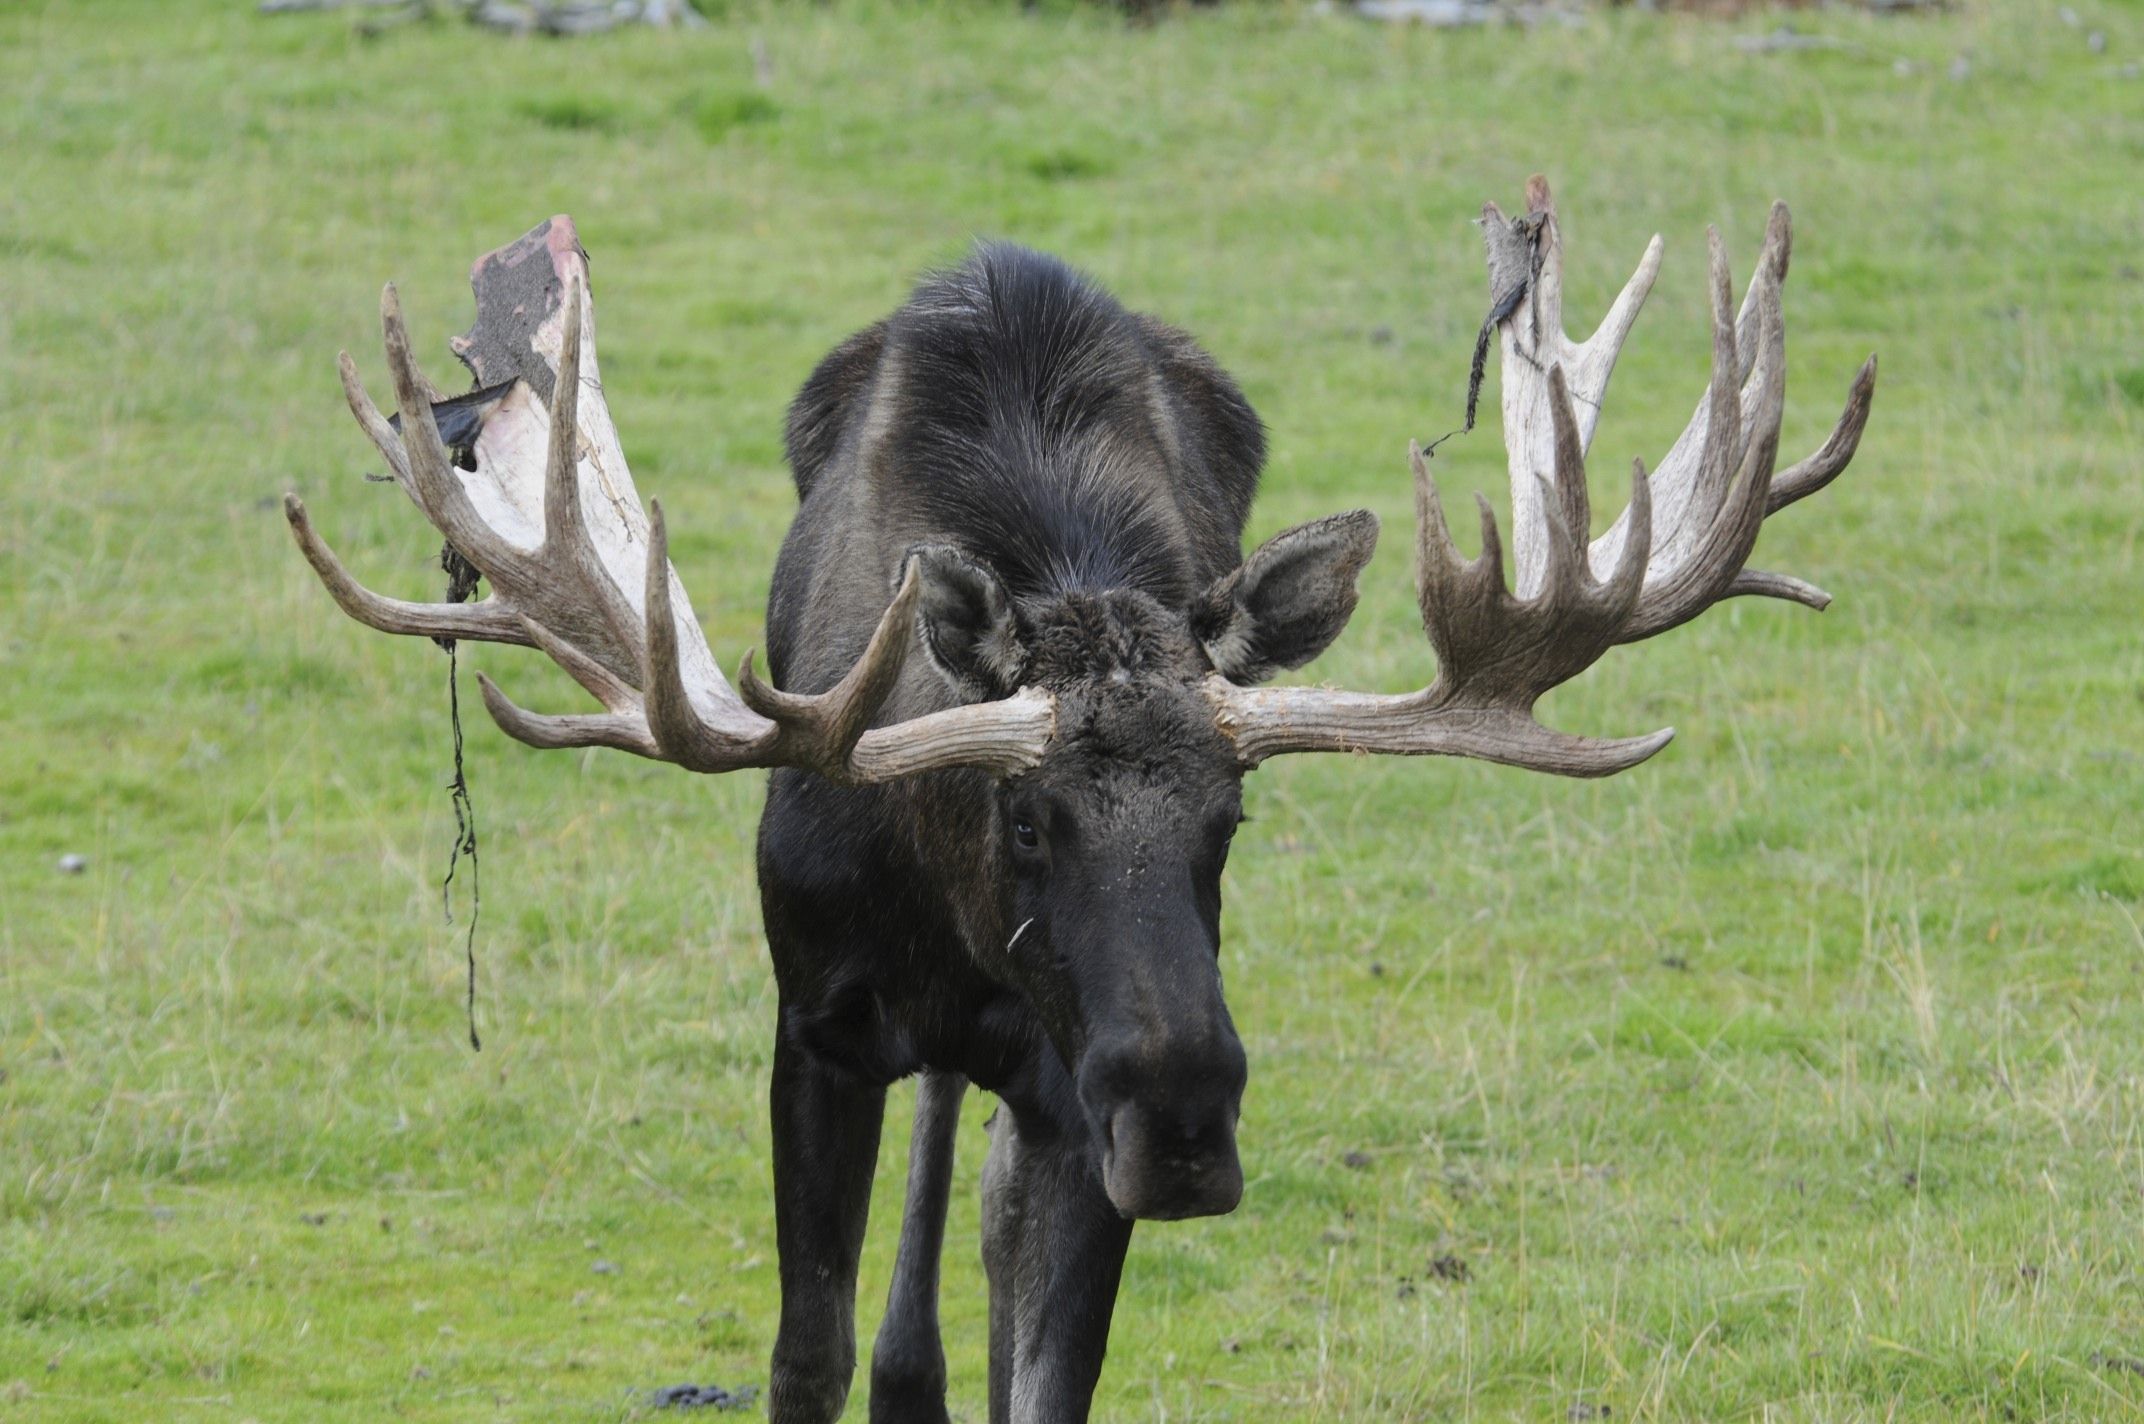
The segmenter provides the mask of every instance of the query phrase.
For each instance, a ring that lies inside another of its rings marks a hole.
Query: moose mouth
[[[1101,1148],[1101,1170],[1104,1189],[1113,1207],[1127,1220],[1175,1220],[1228,1214],[1236,1208],[1243,1196],[1244,1180],[1231,1123],[1217,1131],[1190,1134],[1157,1132],[1150,1118],[1132,1105],[1118,1107],[1104,1123]],[[1172,1146],[1156,1139],[1174,1135],[1178,1142]]]

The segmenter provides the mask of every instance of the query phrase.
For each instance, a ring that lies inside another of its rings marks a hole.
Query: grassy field
[[[334,351],[377,375],[376,290],[395,277],[435,375],[468,316],[467,261],[557,210],[579,219],[602,301],[606,383],[642,487],[668,504],[678,561],[726,660],[756,641],[771,552],[793,504],[778,453],[783,405],[818,355],[979,233],[1050,247],[1209,342],[1269,420],[1275,449],[1253,533],[1361,503],[1388,520],[1355,625],[1314,675],[1397,691],[1429,676],[1407,574],[1405,440],[1455,425],[1482,291],[1472,214],[1546,169],[1567,214],[1573,327],[1597,315],[1657,228],[1669,265],[1614,387],[1596,465],[1661,453],[1703,385],[1702,226],[1719,222],[1745,275],[1772,197],[1794,204],[1788,445],[1814,445],[1868,350],[1884,362],[1873,426],[1846,480],[1778,520],[1757,556],[1840,595],[1828,615],[1748,601],[1610,661],[1545,708],[1574,731],[1683,730],[1657,762],[1604,784],[1573,784],[1477,765],[1300,759],[1258,773],[1230,875],[1225,969],[1252,1063],[1238,1213],[1139,1232],[1096,1413],[1113,1420],[2089,1420],[2144,1417],[2144,441],[2144,11],[1975,4],[1910,22],[1798,12],[1829,47],[1754,54],[1733,41],[1778,25],[1618,15],[1536,32],[1408,32],[1287,6],[1237,5],[1132,30],[1092,12],[846,6],[743,9],[705,33],[524,44],[441,25],[360,38],[347,16],[262,20],[242,1],[13,3],[0,9],[0,1420],[616,1420],[654,1385],[763,1382],[776,1312],[764,1101],[773,1005],[749,863],[757,778],[699,779],[613,754],[536,755],[472,720],[468,755],[484,854],[479,1055],[464,1043],[460,927],[442,922],[437,884],[451,834],[445,659],[345,621],[292,550],[276,501],[292,487],[366,579],[408,597],[436,589],[435,547],[341,410]],[[946,1271],[956,1418],[983,1418],[985,1338],[974,1185],[987,1102],[971,1101]],[[905,1146],[906,1091],[897,1092],[864,1279],[863,1329],[875,1327]],[[1503,480],[1489,427],[1439,457],[1447,494]],[[530,703],[574,705],[530,655],[477,651]]]

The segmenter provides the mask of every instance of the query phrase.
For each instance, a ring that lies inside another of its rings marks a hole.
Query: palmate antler
[[[1492,296],[1509,309],[1499,324],[1503,419],[1513,496],[1517,593],[1506,591],[1498,526],[1486,500],[1481,500],[1482,554],[1468,561],[1456,549],[1420,448],[1411,449],[1418,519],[1418,589],[1424,625],[1438,658],[1438,680],[1418,693],[1388,696],[1311,688],[1248,689],[1214,679],[1208,686],[1221,724],[1248,765],[1287,752],[1336,751],[1463,755],[1572,776],[1604,776],[1642,762],[1671,740],[1672,729],[1637,738],[1600,740],[1553,732],[1533,719],[1536,699],[1597,661],[1609,647],[1662,633],[1737,593],[1783,597],[1822,609],[1829,596],[1801,580],[1744,569],[1764,517],[1828,484],[1851,460],[1869,413],[1877,365],[1873,356],[1860,370],[1834,432],[1814,455],[1774,476],[1784,397],[1785,351],[1780,295],[1792,243],[1787,209],[1774,205],[1765,245],[1738,316],[1731,321],[1729,273],[1718,231],[1710,232],[1713,377],[1687,428],[1652,476],[1636,464],[1630,505],[1606,533],[1588,543],[1591,516],[1584,464],[1613,365],[1657,274],[1662,247],[1657,236],[1594,336],[1573,343],[1561,327],[1562,241],[1546,183],[1538,176],[1529,182],[1527,215],[1508,220],[1492,203],[1484,211]]]
[[[492,587],[479,603],[423,604],[382,597],[358,584],[313,529],[301,500],[286,495],[285,510],[299,546],[343,611],[382,632],[537,646],[604,705],[604,713],[549,716],[526,712],[479,675],[486,706],[505,732],[537,748],[605,746],[707,772],[793,764],[849,784],[970,765],[1006,775],[1036,764],[1051,735],[1054,713],[1049,699],[1029,693],[866,730],[898,677],[910,643],[918,583],[911,569],[850,673],[822,695],[804,696],[774,690],[754,675],[748,653],[735,688],[721,675],[670,563],[661,509],[644,515],[602,393],[597,366],[585,258],[570,220],[560,216],[478,262],[472,274],[479,312],[476,328],[455,345],[482,385],[473,395],[444,402],[417,371],[394,287],[381,296],[385,346],[401,416],[390,423],[366,396],[347,353],[339,361],[351,412],[420,511]],[[455,421],[456,452],[441,438],[440,413]]]

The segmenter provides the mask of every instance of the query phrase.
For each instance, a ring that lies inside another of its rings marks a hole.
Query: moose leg
[[[992,1141],[984,1172],[984,1257],[990,1285],[990,1424],[1079,1424],[1088,1419],[1092,1393],[1098,1379],[1132,1223],[1119,1215],[1106,1197],[1084,1133],[1022,1134],[1017,1113],[1002,1107],[993,1120]]]
[[[1016,1325],[1015,1293],[1018,1288],[1024,1199],[1018,1178],[1018,1147],[1008,1111],[1001,1104],[984,1124],[990,1140],[982,1175],[982,1252],[988,1288],[989,1424],[1008,1424],[1010,1413]]]
[[[843,1411],[855,1365],[854,1297],[884,1107],[884,1090],[818,1058],[779,1031],[773,1064],[771,1106],[781,1310],[769,1384],[768,1415],[773,1424],[831,1424]]]
[[[873,1347],[870,1404],[871,1424],[946,1424],[946,1369],[938,1318],[939,1273],[959,1114],[967,1079],[956,1073],[926,1071],[919,1077],[905,1206],[897,1257],[886,1310]]]

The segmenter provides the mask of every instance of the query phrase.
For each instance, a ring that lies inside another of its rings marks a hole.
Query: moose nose
[[[1243,1049],[1231,1031],[1189,1053],[1142,1055],[1111,1054],[1083,1066],[1081,1095],[1099,1142],[1102,1179],[1106,1194],[1122,1216],[1134,1219],[1171,1219],[1226,1214],[1241,1201],[1243,1177],[1235,1140],[1235,1128],[1247,1072]]]

